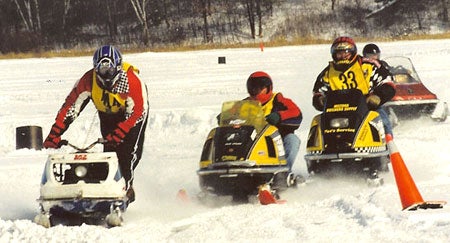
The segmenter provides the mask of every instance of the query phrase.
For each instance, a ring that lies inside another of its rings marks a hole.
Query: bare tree
[[[449,0],[441,0],[442,10],[442,21],[446,23],[449,22],[448,11],[448,5],[447,1]]]
[[[144,44],[144,45],[148,45],[150,37],[149,36],[149,30],[147,20],[147,11],[146,13],[147,0],[130,0],[132,4],[137,17],[140,24],[141,24],[143,31],[142,36],[142,40]]]
[[[40,18],[39,13],[39,6],[37,0],[23,0],[23,1],[19,3],[19,0],[13,0],[16,5],[20,16],[24,24],[26,30],[30,32],[40,32],[41,28]]]
[[[337,1],[338,0],[331,0],[332,4],[331,5],[331,10],[334,11],[335,9],[335,5]]]
[[[251,36],[254,40],[256,37],[256,31],[255,22],[256,24],[255,15],[255,7],[254,0],[245,0],[245,5],[247,14],[247,18],[249,23],[251,34]]]
[[[198,12],[201,14],[203,22],[203,36],[204,42],[209,43],[213,42],[213,40],[212,35],[210,31],[208,18],[211,14],[211,1],[209,0],[201,0],[194,2],[196,11],[194,12]]]

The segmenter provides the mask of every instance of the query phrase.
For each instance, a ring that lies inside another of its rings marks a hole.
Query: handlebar
[[[103,144],[107,143],[107,140],[103,138],[99,138],[97,139],[99,140],[95,141],[86,147],[82,148],[79,147],[70,143],[68,140],[60,140],[62,141],[58,144],[61,146],[69,146],[73,148],[79,152],[81,153],[85,153],[96,145],[99,144]]]

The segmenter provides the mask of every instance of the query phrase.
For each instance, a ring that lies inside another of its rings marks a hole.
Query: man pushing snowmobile
[[[93,58],[93,68],[86,72],[75,85],[59,111],[49,134],[45,140],[43,147],[56,149],[61,147],[61,137],[91,99],[99,113],[101,134],[108,141],[104,145],[104,152],[116,152],[121,172],[126,182],[127,195],[130,204],[136,199],[133,187],[134,171],[142,156],[144,139],[149,107],[146,84],[137,77],[138,69],[122,61],[122,56],[118,49],[109,45],[104,45],[95,51]]]
[[[318,76],[314,85],[312,102],[314,107],[323,113],[313,119],[308,139],[306,159],[309,173],[320,173],[327,169],[340,166],[350,170],[356,167],[370,176],[377,177],[376,170],[386,170],[386,164],[382,162],[388,154],[384,138],[383,124],[377,110],[383,104],[391,99],[395,93],[394,85],[387,70],[379,67],[372,61],[358,55],[356,45],[351,37],[337,37],[331,47],[331,53],[333,60],[328,65]]]

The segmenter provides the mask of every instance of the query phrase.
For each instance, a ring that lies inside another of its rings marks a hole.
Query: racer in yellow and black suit
[[[395,94],[394,84],[389,73],[386,69],[380,68],[371,60],[357,55],[357,49],[355,43],[351,37],[338,37],[333,43],[331,47],[331,52],[333,60],[328,65],[318,76],[314,85],[313,92],[313,105],[318,111],[323,111],[325,99],[328,91],[332,90],[355,89],[359,89],[365,95],[369,109],[376,110],[383,104],[391,99]]]

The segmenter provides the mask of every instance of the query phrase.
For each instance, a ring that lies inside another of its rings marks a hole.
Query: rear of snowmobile
[[[80,149],[64,141],[79,151],[75,153],[61,154],[49,154],[42,177],[39,201],[40,212],[35,218],[35,222],[45,227],[53,226],[58,224],[71,225],[75,225],[83,223],[94,224],[101,224],[105,223],[110,227],[122,225],[122,213],[126,211],[127,205],[126,188],[125,181],[121,174],[116,153],[112,152],[91,153],[86,151],[96,144],[102,142],[102,139],[92,144],[88,148]]]
[[[222,111],[219,117],[219,126],[211,130],[204,144],[201,156],[198,173],[200,186],[204,193],[222,196],[232,196],[234,201],[248,201],[248,196],[257,194],[259,186],[270,185],[273,191],[283,190],[295,183],[286,161],[282,138],[276,127],[268,124],[265,120],[263,111],[259,102],[250,100],[242,100],[240,101],[231,101],[223,103]]]
[[[354,175],[366,179],[368,183],[378,185],[383,183],[382,177],[380,179],[379,172],[388,171],[389,154],[385,139],[385,135],[382,120],[377,112],[369,110],[366,103],[365,98],[360,90],[354,89],[331,91],[327,96],[323,113],[315,116],[312,121],[307,142],[307,152],[304,157],[307,163],[308,172],[314,175],[333,176],[345,176]]]
[[[396,91],[396,95],[391,100],[384,105],[390,117],[391,122],[395,125],[398,121],[414,119],[423,116],[428,116],[437,121],[445,121],[449,113],[447,103],[439,100],[436,95],[426,88],[420,79],[410,59],[406,57],[398,56],[385,58],[385,60],[389,66],[388,68],[393,75]]]

